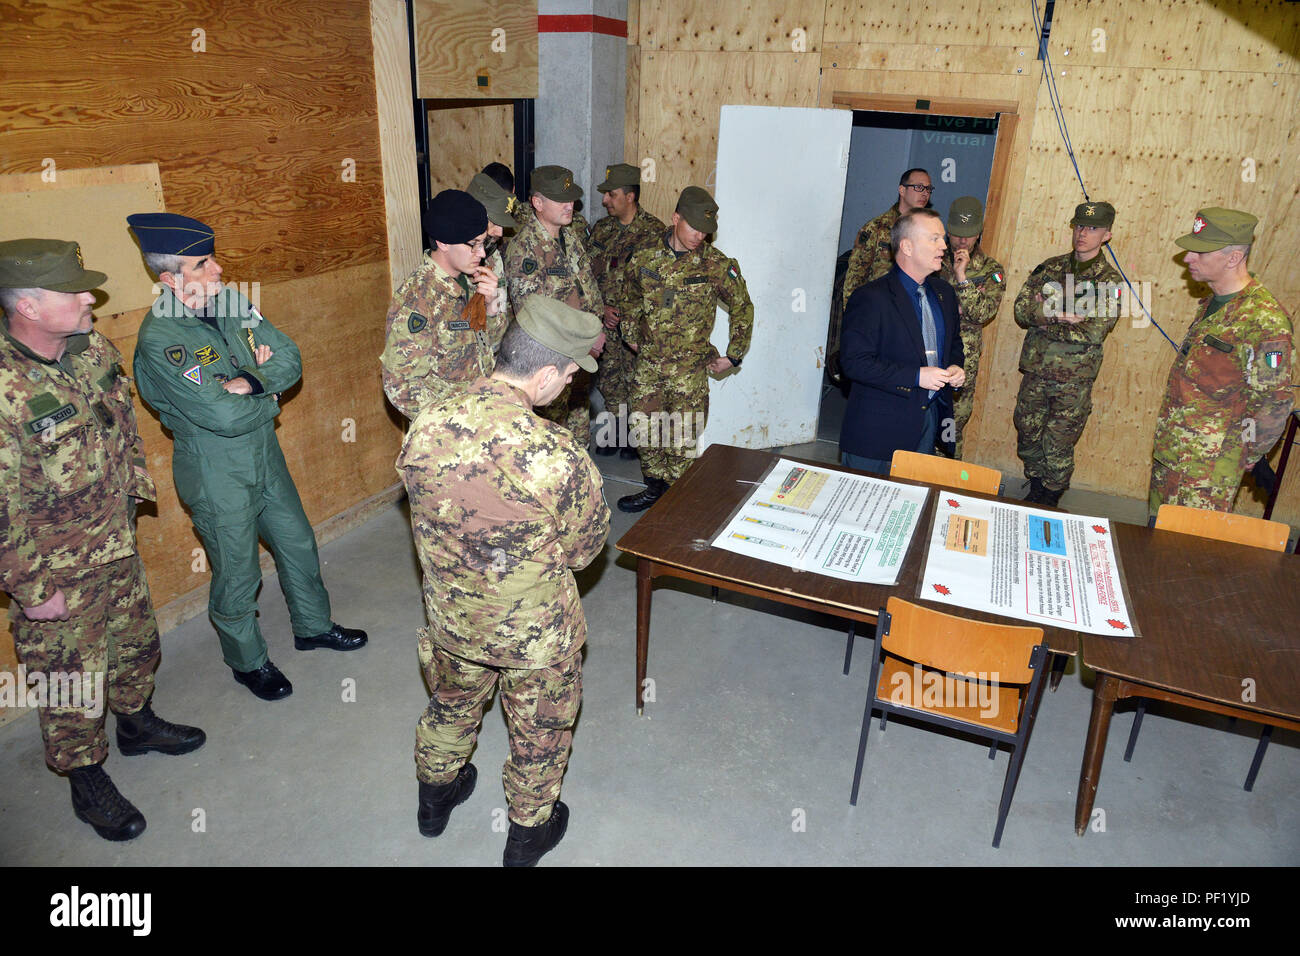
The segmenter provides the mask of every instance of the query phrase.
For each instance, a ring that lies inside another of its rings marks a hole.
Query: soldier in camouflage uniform
[[[647,487],[643,492],[619,499],[618,509],[632,514],[647,509],[689,468],[708,415],[709,373],[718,374],[739,366],[750,345],[755,312],[737,263],[705,240],[717,227],[717,204],[706,190],[692,186],[683,190],[673,215],[671,228],[657,244],[637,250],[623,268],[627,311],[621,326],[626,341],[638,352],[633,407],[647,429],[643,436],[641,423],[634,429]],[[710,341],[719,302],[728,310],[730,335],[726,356],[720,356]]]
[[[1110,238],[1116,210],[1106,202],[1079,203],[1072,221],[1073,252],[1047,259],[1033,270],[1015,300],[1014,315],[1017,324],[1027,330],[1018,366],[1023,376],[1013,417],[1018,434],[1018,452],[1031,488],[1025,501],[1056,506],[1074,471],[1074,449],[1091,411],[1091,391],[1103,359],[1103,342],[1116,324],[1120,313],[1121,278],[1101,249]]]
[[[535,215],[525,221],[508,246],[505,265],[510,300],[517,303],[533,293],[560,300],[577,309],[602,316],[604,305],[583,237],[571,224],[573,220],[573,202],[584,194],[569,170],[558,166],[541,166],[532,171],[530,203]],[[581,369],[572,382],[553,402],[537,410],[540,416],[567,426],[583,448],[587,447],[590,436],[589,398],[591,375]]]
[[[622,268],[636,249],[659,243],[667,227],[657,218],[639,206],[640,170],[634,165],[618,164],[606,167],[606,180],[596,187],[602,194],[602,203],[609,214],[593,225],[587,245],[592,257],[593,267],[605,305],[604,322],[608,338],[601,359],[597,383],[610,417],[605,429],[598,430],[595,444],[596,454],[612,454],[621,446],[619,437],[627,434],[626,420],[621,425],[613,419],[624,417],[632,401],[636,355],[627,347],[619,327],[623,313],[631,310],[623,297]],[[622,456],[629,459],[636,457],[635,450],[625,445]]]
[[[116,347],[92,328],[93,289],[105,282],[105,274],[84,269],[76,243],[53,240],[27,239],[0,243],[0,303],[5,315],[0,347],[0,402],[4,423],[0,467],[5,493],[0,518],[0,587],[9,594],[16,649],[26,674],[43,675],[52,694],[38,708],[47,764],[69,777],[75,814],[108,840],[131,840],[145,829],[144,816],[121,795],[102,767],[108,755],[104,702],[117,714],[117,740],[123,754],[191,752],[206,741],[202,730],[168,723],[155,716],[150,703],[159,656],[158,632],[133,527],[135,501],[156,498],[136,426],[129,382]],[[17,691],[30,696],[24,680]]]
[[[906,171],[900,178],[898,203],[864,225],[859,232],[852,251],[843,284],[843,301],[846,307],[853,292],[860,286],[888,273],[893,264],[891,233],[893,226],[901,216],[918,209],[926,208],[933,192],[930,175],[923,169],[915,168]]]
[[[995,319],[1005,291],[1005,274],[1000,263],[985,254],[979,244],[983,225],[983,208],[977,197],[967,196],[953,200],[947,222],[948,246],[939,275],[956,289],[961,314],[960,330],[965,358],[964,366],[966,377],[963,387],[955,392],[952,435],[955,439],[955,449],[951,449],[957,458],[962,458],[964,429],[971,415],[982,348],[983,327]],[[946,445],[952,442],[946,436],[948,429],[941,425],[940,438]]]
[[[467,391],[427,407],[412,424],[397,464],[410,498],[413,534],[422,569],[427,626],[419,631],[419,654],[432,698],[417,727],[415,756],[419,783],[418,829],[427,837],[442,834],[452,810],[473,792],[477,773],[469,760],[484,706],[498,686],[507,718],[511,752],[501,775],[509,805],[510,830],[504,856],[505,865],[530,865],[563,837],[569,810],[558,800],[581,696],[581,654],[587,628],[572,571],[586,566],[603,550],[611,517],[595,464],[566,429],[533,413],[557,395],[578,369],[596,370],[589,351],[602,335],[599,319],[553,300],[533,295],[519,304],[516,321],[505,334],[494,375],[476,380]]]
[[[422,408],[461,390],[476,378],[492,372],[495,352],[508,321],[496,272],[481,260],[490,224],[483,204],[466,192],[446,189],[432,200],[423,220],[432,248],[422,263],[397,291],[388,311],[385,349],[381,357],[384,389],[392,405],[412,420]],[[478,311],[470,307],[475,294],[484,297]]]
[[[513,317],[513,312],[509,304],[504,268],[505,229],[517,230],[520,224],[513,214],[521,206],[513,195],[503,189],[484,173],[478,173],[472,179],[466,191],[483,205],[488,215],[487,237],[485,244],[485,264],[491,268],[498,281],[498,299],[504,305],[497,318],[504,316],[504,320],[501,324],[501,335]],[[494,350],[499,341],[499,335],[493,346]]]
[[[1191,232],[1175,241],[1188,251],[1184,258],[1193,279],[1208,284],[1213,296],[1200,302],[1200,316],[1192,323],[1172,367],[1155,432],[1148,504],[1153,514],[1165,503],[1230,512],[1243,473],[1264,458],[1282,433],[1294,401],[1291,389],[1292,324],[1281,304],[1248,272],[1247,259],[1257,219],[1248,213],[1220,208],[1200,209]]]

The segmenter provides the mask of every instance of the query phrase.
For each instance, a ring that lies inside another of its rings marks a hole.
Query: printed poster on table
[[[1109,636],[1131,636],[1134,630],[1124,598],[1108,520],[1039,510],[1006,503],[970,498],[940,489],[920,597],[930,600],[1025,620],[1032,623]]]
[[[923,487],[895,484],[882,480],[780,459],[714,541],[713,546],[792,568],[865,583],[895,583],[929,490]]]

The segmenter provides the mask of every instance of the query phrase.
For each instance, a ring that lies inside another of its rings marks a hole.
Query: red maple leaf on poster
[[[1097,525],[1093,525],[1092,528],[1095,532],[1102,535],[1107,534],[1107,530],[1105,526]]]
[[[945,501],[949,507],[955,508],[960,507],[959,502],[955,499],[950,498]]]
[[[950,589],[944,585],[940,584],[934,584],[932,586],[936,592],[946,596],[951,594]]]
[[[1114,619],[1107,619],[1107,623],[1114,628],[1121,630],[1127,630],[1128,626],[1125,622]]]

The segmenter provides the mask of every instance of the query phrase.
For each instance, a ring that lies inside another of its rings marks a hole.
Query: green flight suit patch
[[[182,377],[197,385],[202,385],[201,365],[195,365],[182,373]]]
[[[184,345],[173,345],[164,349],[164,354],[168,362],[177,367],[182,366],[188,356]]]
[[[428,326],[428,320],[423,316],[417,313],[411,313],[408,322],[408,329],[413,335],[422,331]]]
[[[210,346],[204,346],[194,351],[195,358],[199,361],[201,366],[205,366],[220,360],[221,356]]]

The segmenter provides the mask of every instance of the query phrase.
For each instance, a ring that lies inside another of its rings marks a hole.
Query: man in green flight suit
[[[221,283],[213,230],[198,220],[169,213],[145,213],[127,217],[147,263],[164,288],[139,329],[133,367],[141,397],[156,410],[174,438],[173,473],[177,494],[190,509],[212,570],[208,611],[219,636],[224,658],[237,680],[263,700],[281,699],[292,693],[292,685],[270,660],[257,620],[256,594],[261,582],[257,539],[264,538],[273,553],[288,606],[298,649],[354,650],[366,644],[366,632],[341,627],[331,620],[329,598],[321,577],[315,538],[274,432],[280,395],[302,376],[299,349],[236,290]]]
[[[1018,452],[1031,487],[1025,501],[1055,506],[1069,485],[1074,468],[1074,451],[1091,411],[1091,390],[1102,363],[1104,340],[1116,325],[1120,312],[1121,275],[1107,260],[1102,248],[1110,240],[1116,209],[1107,202],[1085,202],[1077,205],[1072,222],[1072,251],[1043,261],[1033,270],[1014,301],[1014,319],[1020,327],[1027,329],[1018,366],[1023,375],[1013,417],[1018,436]]]

